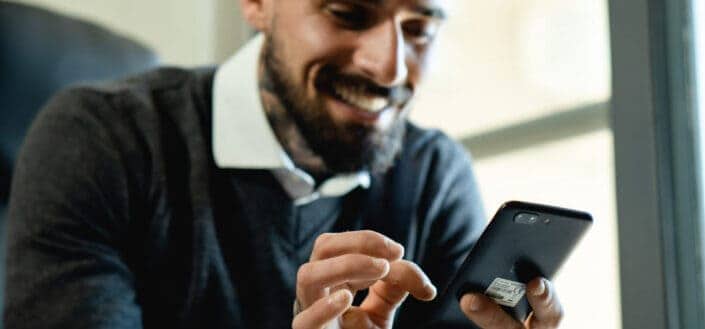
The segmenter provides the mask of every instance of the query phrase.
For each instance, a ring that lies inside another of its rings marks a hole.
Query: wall
[[[154,49],[166,65],[194,66],[215,63],[227,57],[242,41],[249,33],[241,19],[237,0],[181,0],[177,1],[163,0],[122,0],[118,1],[110,0],[17,0],[17,2],[35,5],[98,23],[126,36],[140,41]]]

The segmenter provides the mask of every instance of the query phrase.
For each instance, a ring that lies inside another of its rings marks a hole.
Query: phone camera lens
[[[526,224],[528,225],[536,223],[538,221],[539,217],[537,214],[529,213],[522,212],[515,215],[514,220],[517,223],[522,224]]]

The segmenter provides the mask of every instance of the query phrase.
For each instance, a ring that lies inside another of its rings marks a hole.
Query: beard
[[[280,53],[274,39],[270,38],[265,44],[263,51],[264,74],[271,84],[271,87],[312,151],[323,159],[327,169],[332,173],[347,173],[365,170],[375,173],[385,173],[394,163],[401,150],[406,129],[405,120],[401,119],[401,112],[395,113],[395,117],[387,129],[381,130],[372,125],[366,125],[353,122],[337,123],[332,117],[326,107],[322,95],[310,100],[303,85],[295,83],[284,62],[276,56]],[[331,88],[331,82],[343,83],[381,92],[388,88],[379,87],[365,78],[343,74],[334,66],[325,66],[318,72],[315,84],[318,93]],[[389,95],[405,95],[408,99],[410,92],[406,90],[402,91],[388,90]]]

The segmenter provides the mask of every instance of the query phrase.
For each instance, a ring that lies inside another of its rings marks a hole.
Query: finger
[[[372,285],[378,281],[376,278],[375,280],[355,281],[353,281],[347,282],[339,286],[333,287],[331,287],[331,291],[334,291],[340,289],[346,289],[350,290],[354,294],[359,291],[370,288]]]
[[[533,309],[533,313],[530,320],[531,328],[557,328],[563,317],[563,309],[551,282],[543,278],[536,278],[527,284],[527,298]]]
[[[396,310],[401,303],[405,300],[410,292],[415,298],[423,300],[430,300],[434,298],[436,294],[436,289],[422,270],[414,263],[404,260],[392,262],[389,274],[381,280],[371,286],[368,295],[359,307],[373,316],[376,324],[385,321],[391,321]]]
[[[393,241],[382,234],[368,230],[363,231],[355,231],[339,233],[326,233],[321,235],[316,239],[310,260],[313,261],[330,258],[346,254],[362,254],[379,258],[384,258],[390,261],[398,260],[403,256],[404,250],[402,245]]]
[[[386,275],[389,271],[390,266],[389,262],[384,259],[355,254],[350,254],[308,263],[305,264],[300,267],[297,274],[297,297],[301,303],[302,307],[307,307],[326,295],[326,288],[337,286],[348,282],[357,281],[368,281],[380,279]]]
[[[292,327],[294,329],[300,329],[321,328],[330,322],[335,320],[347,310],[351,306],[353,299],[352,294],[346,290],[340,290],[326,298],[320,299],[315,303],[297,315],[293,318]]]
[[[522,324],[517,321],[507,313],[497,304],[484,295],[476,293],[470,293],[463,296],[460,302],[460,308],[470,320],[480,327],[486,329],[515,329],[524,328],[523,324]]]
[[[404,301],[408,295],[408,291],[401,289],[400,287],[384,281],[378,281],[373,285],[371,286],[368,295],[360,306],[360,309],[373,318],[375,323],[380,324],[380,327],[385,327],[391,322],[398,307]]]
[[[412,262],[404,260],[400,260],[390,263],[390,271],[382,280],[396,286],[400,289],[408,292],[417,299],[428,301],[434,299],[436,295],[436,289],[427,276],[419,266]]]
[[[372,321],[367,313],[361,309],[357,307],[351,307],[342,315],[341,320],[341,329],[373,329],[379,327]]]

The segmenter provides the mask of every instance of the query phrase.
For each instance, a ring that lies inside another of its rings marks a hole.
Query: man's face
[[[399,152],[405,129],[404,120],[408,113],[409,105],[421,79],[436,33],[445,15],[444,0],[273,0],[262,2],[267,14],[265,32],[267,38],[263,59],[265,72],[276,95],[296,123],[312,150],[321,156],[330,170],[336,172],[348,172],[364,169],[379,172],[386,170]]]

